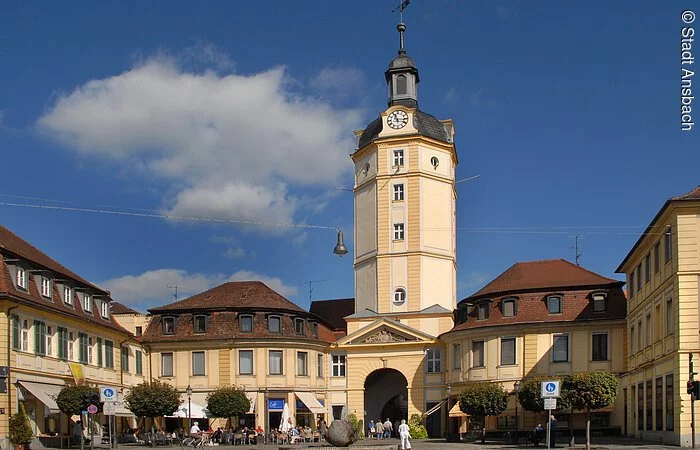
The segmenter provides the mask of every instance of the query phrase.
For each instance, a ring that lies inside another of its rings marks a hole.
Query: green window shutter
[[[39,321],[34,319],[33,323],[34,329],[34,353],[38,355],[42,354],[41,353],[41,349],[40,345],[41,341],[39,326]]]
[[[19,319],[18,315],[12,315],[12,344],[13,350],[19,350],[20,345],[19,342],[20,338]]]
[[[66,337],[66,331],[63,327],[58,327],[58,355],[59,359],[64,360],[66,359],[66,344],[67,346]]]
[[[87,361],[87,336],[83,333],[79,333],[79,362],[84,363],[88,362]]]
[[[102,358],[102,339],[98,337],[96,341],[97,345],[97,366],[101,368],[103,363]]]

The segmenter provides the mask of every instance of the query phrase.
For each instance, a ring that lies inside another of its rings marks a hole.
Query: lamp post
[[[186,389],[186,391],[188,398],[188,417],[190,429],[192,426],[191,407],[192,388],[189,384]]]
[[[451,389],[452,389],[450,384],[449,383],[446,385],[447,397],[447,403],[446,401],[447,406],[446,423],[446,428],[445,437],[447,442],[451,442],[450,423],[450,416],[449,418],[450,409]]]
[[[520,380],[516,380],[514,384],[515,394],[515,443],[517,446],[518,442],[518,402],[519,404],[518,394],[521,386],[521,382]]]

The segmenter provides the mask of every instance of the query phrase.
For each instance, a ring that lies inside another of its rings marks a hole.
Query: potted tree
[[[28,417],[25,411],[23,404],[20,403],[20,411],[12,415],[9,420],[9,440],[14,446],[14,450],[19,450],[28,449],[33,438],[33,434]]]

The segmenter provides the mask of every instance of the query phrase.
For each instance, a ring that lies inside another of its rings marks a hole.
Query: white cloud
[[[332,98],[346,98],[352,96],[358,96],[358,94],[365,92],[365,77],[362,71],[354,67],[345,66],[343,67],[339,66],[337,67],[327,67],[323,69],[314,77],[310,80],[310,87]]]
[[[255,280],[263,282],[283,296],[294,296],[297,292],[296,287],[286,285],[281,279],[249,271],[241,270],[230,276],[218,274],[189,273],[184,270],[167,268],[148,271],[138,275],[128,275],[107,280],[97,284],[111,292],[113,299],[122,303],[141,308],[164,304],[173,301],[174,290],[167,286],[178,286],[179,300],[191,296],[228,281],[240,281]]]
[[[487,275],[476,271],[474,271],[467,274],[458,281],[458,290],[466,289],[477,290],[484,286],[488,280]]]
[[[454,105],[459,99],[459,95],[457,91],[457,87],[456,86],[452,86],[446,93],[443,98],[443,102],[447,104]]]
[[[83,156],[111,159],[116,164],[142,175],[154,176],[172,182],[176,194],[164,200],[166,212],[179,215],[211,215],[252,220],[275,220],[291,222],[299,205],[299,200],[288,192],[289,187],[329,185],[350,173],[351,163],[347,155],[355,147],[351,130],[361,123],[360,110],[334,107],[312,95],[301,95],[282,66],[249,75],[232,74],[222,75],[214,71],[188,72],[175,59],[159,56],[150,59],[128,71],[108,78],[92,80],[59,97],[38,121],[38,129]],[[225,56],[203,45],[201,59],[216,65],[230,65]],[[332,75],[323,70],[310,86],[320,92],[325,89]]]

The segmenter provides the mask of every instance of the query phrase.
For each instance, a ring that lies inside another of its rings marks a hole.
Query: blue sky
[[[352,131],[369,123],[386,105],[383,73],[397,49],[395,1],[368,0],[351,2],[114,2],[15,2],[4,5],[0,19],[0,150],[3,172],[0,182],[0,201],[72,207],[154,211],[158,213],[343,227],[351,245],[352,195],[334,188],[351,186]],[[562,2],[414,0],[405,14],[407,50],[420,69],[419,103],[422,110],[455,121],[460,179],[479,174],[478,180],[458,184],[458,297],[465,297],[517,261],[573,257],[573,235],[581,236],[581,265],[609,277],[667,197],[687,192],[700,183],[700,130],[680,132],[680,14],[691,2],[625,1]],[[313,299],[353,296],[352,257],[339,258],[330,253],[336,239],[334,230],[230,225],[0,206],[0,222],[68,267],[113,291],[115,299],[143,308],[171,300],[169,285],[179,285],[181,298],[229,279],[262,279],[304,307],[308,306],[309,280],[324,280],[313,284]]]

